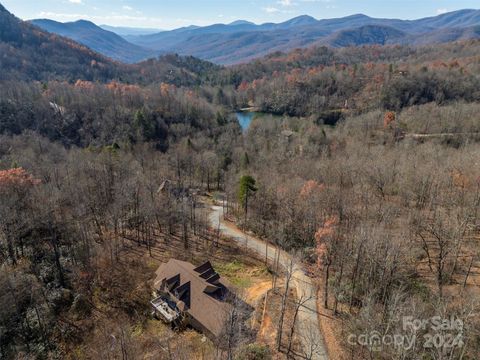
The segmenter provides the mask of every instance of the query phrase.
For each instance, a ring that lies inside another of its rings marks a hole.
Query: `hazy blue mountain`
[[[240,25],[255,25],[254,23],[244,20],[238,20],[236,21],[235,21],[227,25],[233,26]]]
[[[372,45],[377,44],[384,45],[401,42],[406,37],[406,33],[393,27],[374,25],[368,25],[357,28],[339,31],[323,39],[318,43],[335,47],[344,47],[364,45]]]
[[[277,51],[287,51],[300,47],[306,47],[316,44],[338,47],[378,44],[432,44],[480,37],[477,26],[480,26],[480,10],[471,10],[467,9],[416,20],[382,19],[374,18],[361,14],[356,14],[342,18],[318,20],[308,15],[302,15],[281,23],[267,23],[258,25],[241,19],[228,24],[217,24],[201,27],[195,26],[183,27],[175,30],[144,34],[133,34],[133,30],[128,34],[120,36],[88,22],[79,22],[63,24],[42,20],[39,25],[49,31],[69,37],[86,45],[93,49],[113,58],[130,62],[165,53],[175,53],[194,56],[221,64],[229,64],[243,62]]]
[[[132,36],[128,38],[131,42],[144,47],[164,52],[174,52],[185,55],[191,55],[219,63],[228,64],[247,61],[274,51],[287,51],[297,47],[305,47],[314,44],[322,44],[335,47],[364,45],[369,44],[414,44],[431,42],[436,43],[479,37],[477,32],[470,28],[480,25],[480,10],[461,10],[437,16],[415,20],[379,19],[360,14],[334,19],[317,20],[310,16],[300,16],[279,24],[269,23],[257,25],[250,22],[240,20],[229,24],[216,24],[204,27],[184,28],[142,36]]]
[[[318,23],[318,20],[310,16],[306,15],[301,15],[303,16],[296,17],[280,24],[281,27],[284,28],[298,27],[303,26],[314,25]]]
[[[30,22],[48,32],[67,37],[84,45],[95,51],[100,53],[113,59],[128,63],[132,63],[140,61],[155,55],[153,51],[131,43],[120,36],[110,31],[105,30],[89,21],[81,20],[73,22],[63,23],[46,19],[30,20]]]
[[[422,34],[418,36],[410,36],[405,43],[416,45],[424,45],[442,43],[463,40],[477,39],[480,38],[480,26],[471,26],[473,27],[461,28],[448,28],[434,31]]]
[[[158,33],[163,31],[165,31],[161,29],[147,28],[123,27],[112,26],[106,25],[100,25],[101,28],[108,31],[115,33],[123,37],[128,36],[135,35],[139,36],[140,35],[146,35]]]
[[[452,28],[465,28],[475,26],[480,24],[480,10],[467,9],[463,10],[460,10],[443,14],[433,17],[421,19],[415,21],[423,26],[428,27],[439,29]]]

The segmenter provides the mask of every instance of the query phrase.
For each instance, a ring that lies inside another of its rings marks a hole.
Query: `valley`
[[[319,20],[307,15],[276,22],[219,19],[227,24],[179,27],[171,31],[151,23],[173,4],[150,4],[152,17],[137,13],[133,5],[103,2],[123,26],[103,26],[71,16],[73,21],[21,20],[0,4],[0,360],[38,359],[295,360],[357,360],[477,359],[480,349],[480,41],[478,36],[479,10],[457,10],[417,20],[399,20],[358,15]],[[289,9],[313,4],[282,2],[268,16],[286,18]],[[91,9],[89,1],[57,3],[58,9]],[[194,5],[199,17],[207,10]]]

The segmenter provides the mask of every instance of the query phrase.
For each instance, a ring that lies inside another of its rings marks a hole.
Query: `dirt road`
[[[294,265],[293,272],[292,283],[296,290],[298,299],[307,299],[298,314],[297,331],[302,342],[304,355],[307,359],[318,360],[328,360],[327,353],[325,349],[323,336],[320,331],[320,326],[317,314],[317,303],[316,288],[311,279],[305,274],[300,265]],[[233,225],[227,225],[223,220],[223,208],[220,206],[211,206],[212,211],[209,217],[211,225],[214,229],[218,229],[223,235],[230,237],[239,244],[244,246],[249,249],[254,251],[264,258],[268,256],[269,261],[274,261],[275,251],[275,247],[268,245],[262,240],[248,235]],[[281,251],[279,259],[280,264],[285,268],[289,266],[291,258],[288,253]]]

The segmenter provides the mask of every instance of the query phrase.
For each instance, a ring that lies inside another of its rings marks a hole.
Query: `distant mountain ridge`
[[[103,25],[99,25],[102,29],[115,33],[123,37],[125,36],[136,35],[147,35],[157,33],[164,31],[165,30],[160,29],[148,28],[143,28],[123,27],[115,26]]]
[[[69,39],[43,31],[37,27],[17,18],[0,5],[0,54],[2,54],[0,61],[0,80],[32,80],[47,81],[51,79],[70,81],[74,79],[101,80],[116,78],[124,65],[117,65],[103,55],[94,52],[88,48]]]
[[[90,21],[82,20],[64,23],[46,19],[38,19],[30,21],[33,25],[37,26],[48,32],[67,37],[80,43],[88,47],[93,50],[113,59],[128,63],[134,63],[157,55],[154,51],[130,43],[122,37],[115,33],[101,28]]]
[[[472,29],[480,24],[480,10],[472,10],[466,9],[418,20],[378,19],[361,14],[356,14],[342,18],[317,20],[309,15],[300,16],[279,24],[269,23],[258,25],[248,22],[240,21],[229,24],[217,24],[191,29],[184,28],[150,35],[129,37],[129,41],[138,45],[160,51],[191,55],[221,64],[230,64],[243,62],[266,55],[275,51],[288,51],[298,47],[306,47],[316,44],[338,47],[380,44],[413,44],[440,43],[479,37],[478,32]]]
[[[77,33],[70,34],[61,33],[115,59],[127,58],[132,61],[143,56],[153,56],[166,53],[177,53],[181,55],[189,55],[220,64],[232,64],[244,62],[261,57],[276,51],[289,51],[293,49],[315,45],[322,45],[336,47],[371,45],[401,44],[418,45],[442,43],[452,41],[479,38],[480,10],[467,9],[415,20],[384,19],[373,18],[363,14],[356,14],[342,18],[318,20],[308,15],[302,15],[281,23],[267,23],[258,25],[244,20],[235,21],[229,24],[216,24],[202,27],[192,26],[145,35],[121,35],[129,44],[110,46],[98,40],[98,36],[107,36],[97,30],[92,32],[87,39]],[[49,31],[61,31],[51,27]]]
[[[9,12],[0,3],[0,81],[41,81],[48,89],[48,82],[55,81],[79,82],[81,87],[83,81],[105,83],[113,81],[140,84],[148,84],[164,82],[178,86],[199,84],[203,75],[219,66],[191,57],[183,57],[171,54],[148,60],[134,65],[117,62],[69,38],[45,31],[29,22],[22,21]],[[81,21],[74,26],[88,30],[96,25],[89,22]]]

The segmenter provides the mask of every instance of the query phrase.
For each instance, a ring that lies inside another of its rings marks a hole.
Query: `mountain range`
[[[123,37],[125,36],[134,35],[147,35],[157,33],[164,31],[165,30],[150,28],[139,28],[127,27],[123,27],[104,25],[100,25],[101,28],[105,30],[113,32]]]
[[[341,18],[318,20],[310,16],[305,15],[294,18],[282,23],[267,23],[259,25],[243,20],[239,20],[229,24],[217,24],[201,27],[193,26],[147,34],[140,34],[124,29],[102,28],[90,22],[82,21],[70,23],[60,23],[49,20],[33,20],[32,23],[47,31],[65,36],[79,42],[104,55],[120,61],[132,63],[167,53],[174,53],[193,56],[219,64],[232,64],[245,62],[278,51],[286,52],[293,49],[319,45],[334,47],[343,47],[367,45],[387,45],[391,44],[414,45],[436,44],[467,39],[480,38],[480,10],[466,9],[431,17],[414,20],[384,19],[373,18],[362,14],[353,15]]]
[[[52,79],[65,80],[81,79],[92,80],[102,80],[116,77],[119,68],[123,67],[123,64],[116,64],[106,57],[70,39],[46,32],[27,22],[22,21],[11,14],[0,3],[0,55],[0,80],[36,80],[47,81]]]
[[[219,67],[209,62],[203,61],[193,57],[182,57],[177,55],[169,54],[137,64],[125,64],[111,59],[69,38],[43,30],[29,22],[18,19],[0,4],[0,81],[39,81],[45,84],[53,80],[73,82],[80,80],[100,82],[119,81],[128,83],[145,84],[156,82],[167,82],[178,86],[199,84],[202,74]],[[118,35],[107,32],[107,39],[115,39],[121,44],[131,45],[130,50],[136,47],[122,39],[118,40]],[[93,24],[84,22],[76,22],[75,26],[81,25],[86,29],[96,29]]]
[[[104,29],[89,21],[83,20],[72,22],[63,23],[46,19],[31,20],[30,23],[39,27],[46,31],[66,37],[78,42],[100,53],[113,59],[128,63],[134,63],[147,58],[156,56],[158,52],[156,51],[132,44],[116,33]],[[122,29],[114,28],[122,32]]]
[[[429,43],[440,43],[463,39],[476,38],[480,36],[480,10],[461,10],[433,17],[416,20],[378,19],[359,14],[337,19],[318,20],[306,15],[294,18],[279,24],[269,23],[258,25],[245,21],[241,21],[226,25],[220,24],[191,29],[185,28],[154,34],[139,36],[129,36],[128,40],[135,44],[158,51],[192,55],[197,57],[224,64],[243,62],[277,51],[287,51],[300,47],[307,47],[313,45],[325,45],[335,47],[355,46],[370,44],[402,44],[421,45]]]

